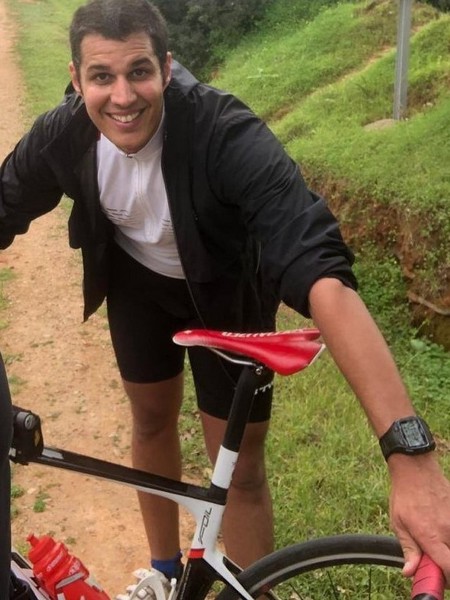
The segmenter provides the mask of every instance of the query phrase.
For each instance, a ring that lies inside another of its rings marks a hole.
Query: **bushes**
[[[241,37],[250,31],[263,16],[266,8],[274,0],[169,0],[154,0],[154,4],[158,6],[167,21],[170,37],[170,46],[176,59],[183,63],[187,67],[197,76],[204,79],[209,79],[211,71],[221,60],[226,49],[232,47],[238,43]]]
[[[285,30],[289,23],[294,27],[313,18],[323,9],[336,4],[343,0],[260,0],[152,0],[158,6],[167,21],[170,38],[170,46],[175,58],[182,63],[201,79],[209,80],[216,67],[220,65],[229,49],[237,45],[243,36],[249,33],[267,16],[263,25],[271,29],[276,28],[280,22]],[[440,2],[450,2],[450,0],[434,0]]]
[[[167,20],[170,37],[170,46],[175,58],[181,62],[202,80],[209,80],[214,70],[223,60],[228,50],[238,44],[241,38],[252,30],[267,15],[265,27],[276,28],[279,22],[285,29],[289,22],[294,27],[300,23],[314,18],[323,9],[336,4],[342,0],[268,0],[153,0]],[[429,4],[443,11],[450,11],[450,0],[424,0]]]
[[[446,12],[450,12],[450,0],[424,0],[424,1],[433,6],[439,10]]]

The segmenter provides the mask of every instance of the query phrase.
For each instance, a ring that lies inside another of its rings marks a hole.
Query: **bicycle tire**
[[[343,535],[320,538],[293,545],[277,551],[261,559],[239,574],[238,579],[252,597],[285,600],[304,600],[331,599],[354,600],[358,599],[383,600],[408,598],[411,584],[402,576],[401,571],[404,562],[401,548],[396,538],[384,536],[354,535]],[[241,597],[237,592],[228,586],[217,595],[216,600],[236,600]]]

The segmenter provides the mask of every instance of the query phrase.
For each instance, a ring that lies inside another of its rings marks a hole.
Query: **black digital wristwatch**
[[[436,446],[434,439],[426,423],[422,418],[416,416],[412,416],[397,420],[391,426],[386,433],[382,435],[379,441],[384,458],[387,460],[392,453],[399,453],[409,455],[414,455],[423,454],[434,450]]]

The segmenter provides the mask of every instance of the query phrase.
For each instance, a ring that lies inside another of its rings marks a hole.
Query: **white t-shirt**
[[[144,148],[134,154],[127,155],[101,134],[97,144],[98,182],[102,209],[108,218],[115,226],[115,241],[136,260],[150,269],[165,276],[182,279],[184,275],[176,244],[161,167],[163,120],[157,131]]]

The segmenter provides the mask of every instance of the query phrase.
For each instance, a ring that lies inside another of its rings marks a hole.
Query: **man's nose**
[[[125,78],[118,78],[114,83],[111,93],[111,101],[115,104],[119,106],[128,106],[135,100],[136,96],[135,92],[131,83]]]

